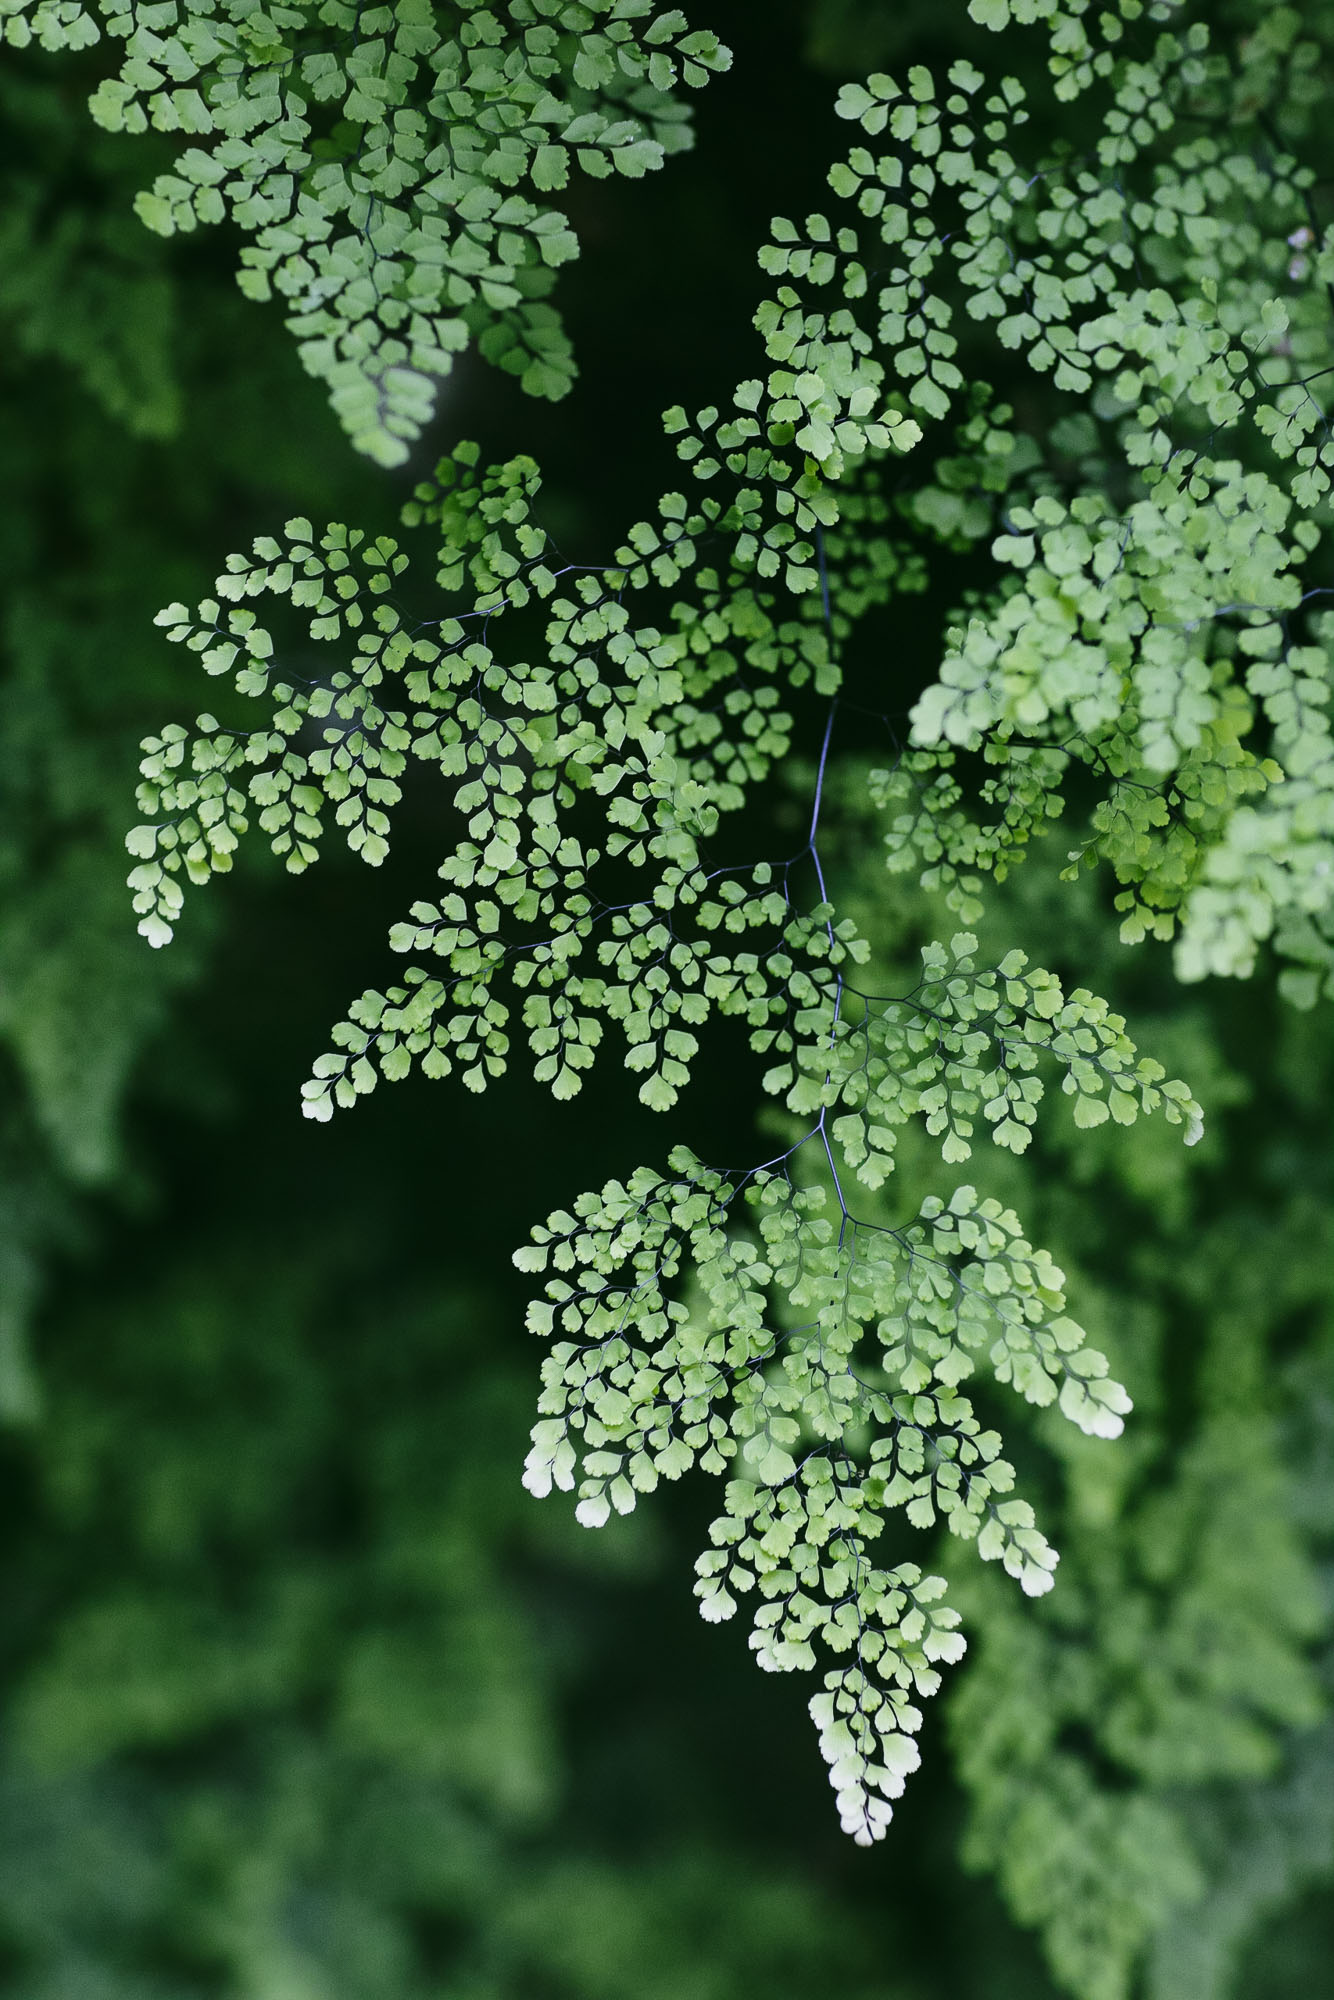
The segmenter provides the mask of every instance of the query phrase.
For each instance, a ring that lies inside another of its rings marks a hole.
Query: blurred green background
[[[300,885],[255,855],[195,906],[166,954],[136,939],[123,880],[139,736],[203,699],[150,621],[159,604],[205,590],[223,554],[295,512],[389,526],[409,481],[356,463],[274,316],[241,300],[219,235],[161,245],[128,212],[166,145],[99,136],[82,108],[102,65],[81,59],[6,52],[0,67],[0,554],[5,582],[0,697],[0,1565],[0,1996],[29,2000],[1007,2000],[1075,1991],[1085,2000],[1276,2000],[1323,1991],[1334,1956],[1334,1736],[1327,1721],[1334,1361],[1328,1325],[1328,1022],[1280,1010],[1269,985],[1177,990],[1166,953],[1109,944],[1105,884],[1060,891],[1042,856],[1008,889],[997,929],[1107,994],[1207,1104],[1210,1136],[1189,1156],[1170,1132],[1054,1133],[1030,1157],[977,1163],[1070,1272],[1084,1316],[1135,1393],[1139,1413],[1120,1445],[1088,1444],[1025,1412],[1021,1470],[1064,1557],[1057,1591],[1038,1608],[946,1551],[974,1640],[883,1848],[863,1853],[841,1837],[798,1682],[756,1675],[739,1633],[700,1624],[689,1589],[708,1498],[688,1484],[595,1536],[517,1483],[538,1377],[509,1251],[553,1203],[662,1152],[668,1138],[605,1068],[575,1105],[557,1106],[518,1077],[482,1097],[416,1082],[318,1128],[299,1118],[298,1085],[349,995],[382,976],[387,922],[431,884],[439,843],[424,793],[378,874],[333,853]],[[446,388],[432,448],[474,435],[489,457],[527,449],[545,466],[545,519],[574,559],[594,559],[675,472],[656,427],[662,407],[706,403],[753,365],[754,251],[770,214],[818,206],[837,81],[863,68],[995,50],[938,5],[729,1],[700,11],[737,55],[697,104],[697,150],[641,183],[583,183],[570,202],[584,250],[559,291],[583,375],[567,403],[540,407],[469,358]],[[942,612],[969,577],[962,563],[864,640],[858,672],[899,713],[931,673]],[[850,770],[842,884],[888,955],[913,951],[924,909],[869,848]],[[669,1135],[729,1158],[751,1138],[752,1076],[724,1042]]]

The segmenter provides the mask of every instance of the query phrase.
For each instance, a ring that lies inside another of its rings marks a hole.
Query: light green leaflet
[[[639,177],[691,142],[688,110],[672,91],[701,85],[731,60],[712,33],[692,30],[678,9],[655,10],[652,0],[399,1],[367,8],[342,0],[265,7],[254,0],[166,0],[130,9],[110,0],[0,0],[0,30],[11,44],[80,49],[105,38],[125,44],[120,70],[94,92],[91,113],[108,131],[180,134],[176,169],[159,175],[135,203],[141,221],[163,236],[229,220],[246,235],[238,281],[253,300],[280,299],[306,369],[327,385],[333,407],[355,446],[387,466],[401,461],[432,416],[439,384],[468,343],[542,397],[565,395],[575,372],[572,351],[550,297],[559,267],[577,254],[577,239],[553,197],[566,189],[571,172]]]
[[[1055,1558],[961,1384],[980,1369],[1097,1438],[1116,1435],[1130,1400],[1066,1308],[1062,1273],[1005,1205],[970,1186],[916,1201],[904,1221],[875,1199],[912,1131],[961,1164],[980,1135],[1022,1153],[1055,1076],[1080,1128],[1160,1114],[1195,1139],[1200,1106],[1135,1044],[1110,1004],[1011,947],[986,960],[974,934],[988,874],[1002,879],[1079,802],[1067,872],[1107,864],[1127,941],[1174,938],[1180,976],[1244,975],[1272,943],[1292,998],[1310,1004],[1334,968],[1334,787],[1325,591],[1330,250],[1303,239],[1310,171],[1258,140],[1244,107],[1264,52],[1226,60],[1181,7],[1015,5],[977,8],[989,25],[1040,20],[1051,33],[1057,104],[1077,98],[1081,143],[1026,157],[1024,91],[965,62],[846,88],[838,103],[857,140],[829,177],[835,211],[776,221],[759,261],[776,285],[756,314],[765,364],[722,406],[665,415],[688,478],[595,569],[565,563],[536,519],[537,467],[457,447],[407,506],[404,542],[298,520],[229,561],[210,599],[161,614],[169,635],[267,710],[253,731],[205,717],[146,743],[132,885],[146,936],[165,943],[190,883],[226,869],[252,818],[294,872],[311,863],[330,822],[375,863],[414,765],[440,771],[455,814],[437,901],[417,903],[390,934],[403,976],[353,1000],[305,1090],[316,1119],[415,1066],[482,1090],[526,1040],[538,1080],[572,1095],[615,1025],[647,1105],[673,1106],[712,1016],[740,1019],[793,1143],[758,1166],[714,1171],[682,1149],[551,1216],[519,1261],[547,1278],[531,1324],[553,1341],[527,1478],[534,1491],[570,1487],[589,1526],[695,1464],[729,1480],[699,1577],[706,1615],[725,1616],[749,1590],[761,1665],[824,1671],[812,1708],[848,1830],[874,1840],[915,1760],[919,1703],[963,1644],[937,1579],[909,1561],[876,1566],[871,1548],[889,1511],[972,1538],[1031,1594],[1050,1586]],[[982,544],[996,568],[950,620],[935,669],[862,787],[859,825],[959,919],[908,974],[882,978],[821,854],[826,778],[849,745],[843,662],[863,615],[921,587],[931,559]],[[827,698],[804,842],[740,861],[725,846],[729,815],[790,751],[796,694]],[[1025,437],[974,367],[979,328],[1069,401],[1049,435]],[[419,582],[412,544],[430,535],[436,579]]]

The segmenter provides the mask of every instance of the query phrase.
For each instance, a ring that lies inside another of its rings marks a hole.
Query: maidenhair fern
[[[249,298],[282,300],[305,367],[328,386],[333,406],[355,445],[385,465],[401,462],[433,412],[437,384],[469,341],[537,396],[566,394],[575,370],[570,346],[550,298],[559,266],[577,254],[577,239],[552,197],[566,188],[571,172],[639,177],[691,141],[687,107],[671,94],[679,83],[698,88],[730,61],[715,37],[649,0],[398,1],[371,8],[334,0],[264,6],[253,0],[167,0],[130,8],[110,0],[0,0],[0,29],[11,45],[82,50],[105,37],[125,44],[121,68],[93,93],[91,114],[109,132],[180,134],[176,170],[160,174],[135,202],[140,221],[163,236],[229,220],[247,234],[238,281]]]
[[[1022,939],[979,947],[989,885],[1057,838],[1067,876],[1105,869],[1126,942],[1174,940],[1179,976],[1246,975],[1273,948],[1290,998],[1311,1005],[1334,969],[1334,759],[1329,730],[1328,365],[1334,238],[1312,220],[1311,175],[1281,137],[1309,95],[1295,18],[1221,53],[1189,6],[975,0],[983,25],[1046,24],[1056,90],[1031,145],[1024,90],[965,61],[844,89],[838,104],[856,142],[829,175],[832,210],[776,222],[759,261],[776,286],[756,315],[765,364],[722,405],[665,415],[687,477],[596,566],[566,562],[538,520],[538,468],[458,445],[406,505],[404,541],[298,519],[229,560],[209,599],[160,614],[168,635],[264,709],[253,729],[205,717],[146,742],[132,885],[145,936],[165,943],[190,885],[226,870],[252,819],[293,872],[310,865],[330,824],[370,863],[382,859],[410,766],[438,767],[453,808],[437,901],[416,903],[390,934],[403,973],[353,1000],[304,1089],[314,1119],[417,1067],[483,1090],[525,1043],[538,1081],[573,1095],[615,1025],[646,1105],[674,1106],[711,1015],[743,1021],[785,1147],[737,1168],[702,1162],[683,1145],[551,1214],[517,1261],[545,1281],[529,1323],[550,1345],[526,1483],[572,1490],[589,1526],[694,1466],[727,1480],[697,1581],[705,1616],[725,1619],[747,1598],[760,1665],[820,1673],[811,1707],[848,1831],[873,1841],[915,1761],[920,1705],[964,1644],[941,1579],[903,1556],[896,1512],[920,1532],[941,1522],[1039,1596],[1057,1563],[982,1407],[987,1375],[1098,1439],[1116,1437],[1131,1400],[1066,1304],[1064,1275],[987,1183],[911,1189],[897,1210],[880,1193],[909,1134],[927,1133],[952,1168],[982,1139],[1022,1154],[1057,1079],[1081,1129],[1159,1115],[1196,1139],[1201,1110],[1101,997],[1030,961]],[[944,916],[915,973],[886,984],[840,895],[826,832],[830,776],[865,748],[844,668],[882,609],[981,544],[995,564],[948,622],[936,671],[894,737],[844,816],[886,855],[885,896],[910,876]],[[812,714],[802,838],[742,862],[725,845],[725,818],[754,798]],[[1067,400],[1051,432],[1032,437],[984,382],[982,341],[995,340]]]

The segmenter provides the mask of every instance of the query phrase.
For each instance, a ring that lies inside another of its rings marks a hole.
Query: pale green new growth
[[[759,1592],[750,1644],[767,1670],[813,1668],[817,1645],[839,1656],[812,1705],[845,1827],[863,1844],[881,1836],[906,1773],[916,1768],[917,1697],[939,1686],[935,1664],[962,1654],[957,1615],[939,1603],[944,1584],[909,1562],[879,1569],[869,1553],[886,1510],[902,1506],[915,1528],[942,1520],[1036,1595],[1049,1589],[1056,1560],[1025,1501],[1009,1498],[1015,1475],[957,1387],[985,1354],[996,1376],[1037,1404],[1054,1400],[1085,1431],[1114,1437],[1130,1401],[1062,1308],[1061,1272],[1023,1240],[1016,1217],[965,1186],[899,1231],[831,1219],[823,1189],[794,1187],[785,1162],[735,1178],[709,1172],[678,1148],[671,1182],[645,1170],[552,1216],[517,1260],[525,1270],[553,1269],[545,1302],[530,1308],[529,1326],[554,1344],[524,1482],[537,1494],[578,1487],[578,1517],[592,1527],[697,1462],[715,1474],[736,1467],[697,1574],[703,1616],[730,1619],[739,1595]],[[672,1289],[687,1262],[694,1268],[694,1299],[677,1300]],[[743,1235],[729,1208],[741,1192],[756,1220]]]
[[[652,0],[458,0],[400,0],[370,8],[336,0],[264,6],[253,0],[164,0],[131,9],[114,0],[0,0],[0,31],[12,45],[80,49],[107,37],[125,44],[120,70],[93,93],[91,114],[109,132],[181,134],[176,171],[160,174],[135,203],[141,221],[162,236],[230,220],[247,235],[238,281],[251,299],[281,298],[306,369],[328,385],[332,404],[355,446],[386,465],[400,462],[433,413],[437,386],[468,342],[539,396],[565,395],[575,372],[571,349],[550,299],[557,269],[579,249],[564,214],[546,198],[566,189],[571,171],[639,177],[691,142],[687,108],[671,94],[679,83],[698,88],[731,60],[712,33],[692,30],[678,9],[656,11]]]
[[[414,764],[439,769],[453,810],[440,890],[390,932],[402,978],[354,1000],[304,1090],[315,1119],[414,1067],[483,1089],[525,1038],[538,1080],[573,1095],[614,1023],[645,1104],[674,1104],[711,1015],[741,1019],[794,1144],[758,1167],[715,1173],[678,1147],[667,1179],[646,1167],[553,1215],[517,1261],[549,1278],[529,1324],[552,1340],[527,1484],[575,1489],[588,1526],[693,1466],[730,1478],[698,1580],[706,1617],[756,1592],[753,1644],[762,1666],[790,1670],[835,1655],[811,1706],[848,1830],[874,1840],[915,1761],[919,1706],[963,1644],[937,1578],[870,1553],[887,1511],[973,1539],[1032,1595],[1049,1588],[1056,1558],[960,1384],[979,1367],[1097,1439],[1116,1437],[1131,1401],[1065,1308],[1063,1275],[1002,1203],[963,1186],[899,1224],[852,1215],[846,1181],[881,1188],[916,1119],[953,1165],[982,1134],[1021,1154],[1053,1075],[1082,1129],[1160,1112],[1193,1143],[1202,1117],[1189,1089],[1137,1050],[1109,1003],[1009,947],[988,962],[970,928],[924,946],[921,973],[880,994],[857,984],[871,948],[839,906],[819,847],[829,759],[844,752],[843,664],[860,619],[925,582],[925,557],[989,548],[996,569],[961,605],[891,757],[860,788],[893,877],[911,874],[966,926],[982,918],[984,877],[1003,879],[1068,812],[1067,875],[1106,862],[1127,941],[1174,938],[1180,977],[1249,973],[1264,945],[1288,956],[1290,997],[1310,1005],[1334,969],[1334,786],[1324,548],[1333,457],[1325,416],[1333,239],[1316,244],[1306,219],[1311,174],[1256,125],[1257,103],[1310,104],[1286,29],[1222,56],[1184,6],[973,0],[981,24],[1045,24],[1058,105],[1079,99],[1078,134],[1026,152],[1024,91],[964,63],[845,88],[837,108],[860,131],[829,177],[835,210],[775,221],[759,262],[778,285],[756,314],[766,366],[722,407],[664,418],[690,476],[595,569],[566,564],[533,515],[539,475],[527,458],[485,469],[460,445],[407,505],[405,544],[299,520],[229,560],[211,598],[158,621],[267,714],[248,732],[206,717],[146,742],[132,884],[146,937],[165,943],[190,883],[225,870],[252,819],[294,872],[308,866],[330,821],[374,864]],[[828,698],[803,840],[794,852],[720,861],[720,827],[790,749],[794,691]],[[1047,438],[1021,437],[972,360],[985,333],[1071,400]],[[435,583],[416,580],[411,544],[431,535]],[[260,621],[268,599],[295,638]]]

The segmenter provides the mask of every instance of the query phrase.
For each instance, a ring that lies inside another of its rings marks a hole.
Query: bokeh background
[[[425,790],[378,874],[333,851],[299,884],[257,854],[192,906],[169,952],[137,940],[122,881],[139,737],[203,700],[151,615],[206,588],[222,555],[296,512],[388,528],[419,465],[461,434],[542,462],[546,522],[573,558],[595,560],[674,474],[657,413],[710,401],[753,367],[754,252],[772,212],[807,213],[845,133],[831,111],[837,82],[867,69],[997,50],[952,7],[912,0],[699,0],[737,59],[696,104],[697,149],[641,183],[582,183],[569,203],[584,247],[559,288],[582,373],[574,395],[548,407],[466,358],[445,391],[430,447],[400,476],[356,463],[275,316],[240,299],[225,236],[158,244],[129,213],[163,142],[100,136],[83,111],[100,59],[5,52],[0,67],[0,643],[0,1996],[14,2000],[1035,2000],[1073,1990],[1084,2000],[1285,2000],[1322,1991],[1334,1958],[1334,1748],[1327,1699],[1334,1361],[1328,1326],[1328,1021],[1279,1007],[1269,981],[1181,991],[1165,951],[1109,945],[1105,884],[1060,891],[1040,856],[1009,890],[996,927],[1110,996],[1209,1109],[1209,1138],[1188,1156],[1171,1133],[1054,1134],[1028,1159],[979,1165],[1071,1273],[1086,1318],[1131,1381],[1140,1411],[1121,1446],[1062,1440],[1035,1418],[1020,1449],[1064,1562],[1058,1591],[1036,1608],[949,1555],[974,1638],[884,1846],[867,1854],[840,1836],[798,1680],[757,1675],[740,1632],[699,1623],[689,1589],[709,1496],[690,1483],[595,1535],[518,1486],[539,1367],[509,1253],[550,1206],[665,1149],[663,1126],[632,1106],[612,1064],[562,1108],[517,1075],[482,1097],[414,1080],[319,1128],[299,1117],[298,1086],[349,996],[383,977],[387,923],[431,884],[440,843]],[[902,714],[932,670],[943,612],[971,579],[964,557],[862,640],[856,669],[879,709]],[[850,763],[840,880],[890,954],[912,951],[924,909],[867,844]],[[754,1076],[722,1040],[670,1135],[727,1158],[751,1141]]]

